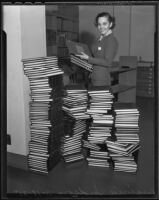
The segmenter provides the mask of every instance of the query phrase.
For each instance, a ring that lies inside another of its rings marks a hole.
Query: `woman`
[[[93,64],[93,71],[91,75],[91,80],[93,85],[98,86],[108,85],[109,86],[111,85],[110,72],[110,68],[112,65],[113,60],[117,52],[118,46],[117,40],[116,39],[113,35],[112,30],[115,26],[115,18],[110,15],[110,14],[106,12],[102,12],[97,15],[95,19],[95,24],[99,31],[100,35],[100,37],[96,45],[92,48],[93,57],[91,57],[86,54],[82,52],[81,51],[81,55],[76,55],[78,56],[82,59],[84,59],[88,61],[88,63]]]

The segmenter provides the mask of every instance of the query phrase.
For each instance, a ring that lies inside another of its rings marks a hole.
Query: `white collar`
[[[99,39],[100,42],[105,36],[106,36],[110,35],[112,32],[111,28],[106,34],[107,35],[101,35]]]

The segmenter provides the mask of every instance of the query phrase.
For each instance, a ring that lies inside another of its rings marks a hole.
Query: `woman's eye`
[[[98,26],[106,26],[107,24],[108,23],[104,23],[102,24],[98,24]]]

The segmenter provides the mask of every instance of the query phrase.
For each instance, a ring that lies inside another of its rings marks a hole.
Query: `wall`
[[[23,155],[28,155],[28,142],[30,137],[29,130],[29,83],[27,78],[24,74],[23,70],[23,66],[21,60],[25,58],[30,58],[35,57],[46,56],[46,45],[45,22],[45,6],[3,6],[3,28],[7,34],[7,133],[11,135],[11,140],[12,144],[7,146],[7,151],[13,153]]]
[[[4,19],[3,27],[7,34],[7,133],[11,135],[11,139],[12,145],[8,145],[7,147],[7,151],[19,154],[25,155],[26,153],[26,146],[25,125],[25,112],[24,107],[23,84],[23,75],[22,77],[23,71],[21,61],[22,56],[21,37],[21,32],[20,11],[20,7],[18,6],[14,6],[14,10],[12,6],[4,6],[4,11],[3,15]]]
[[[153,61],[154,59],[154,36],[155,28],[154,7],[152,6],[133,6],[132,9],[132,16],[131,27],[132,25],[131,32],[131,55],[137,55],[141,56],[143,60]]]
[[[22,55],[22,59],[38,57],[46,56],[46,35],[45,26],[46,28],[45,21],[45,6],[21,6],[21,17],[20,15],[21,21],[21,33]],[[24,98],[25,116],[25,125],[26,145],[30,139],[29,116],[29,105],[28,103],[30,99],[29,98],[30,89],[29,86],[29,81],[27,77],[23,75],[23,82],[24,86],[23,91]],[[27,146],[27,155],[28,153],[28,144]]]
[[[97,29],[94,25],[94,19],[97,13],[105,11],[115,16],[116,20],[116,26],[114,30],[114,34],[117,39],[119,44],[119,48],[118,53],[115,60],[118,60],[120,55],[132,55],[141,56],[143,60],[150,61],[154,61],[154,37],[153,39],[154,33],[154,6],[132,6],[127,5],[113,6],[109,6],[103,5],[99,6],[93,5],[87,6],[79,6],[79,22],[80,41],[86,43],[91,47],[91,43],[93,43],[98,35]]]
[[[131,6],[114,6],[114,14],[116,21],[116,26],[114,30],[114,33],[118,41],[119,47],[116,58],[117,59],[120,57],[118,56],[126,55],[130,55],[130,22],[131,18],[130,13]]]

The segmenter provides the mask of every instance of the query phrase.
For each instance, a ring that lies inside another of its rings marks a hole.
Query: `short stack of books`
[[[92,72],[93,68],[92,64],[88,63],[87,61],[83,60],[80,58],[76,56],[71,54],[70,57],[70,61],[78,66],[79,66],[87,70],[88,71]]]
[[[61,148],[63,157],[65,162],[68,163],[75,161],[77,161],[83,159],[84,157],[82,153],[82,138],[86,131],[86,127],[87,125],[86,120],[91,117],[86,113],[87,105],[88,98],[87,91],[84,87],[85,86],[77,85],[71,85],[66,87],[67,97],[66,95],[63,99],[63,108],[62,106],[64,113],[64,125],[65,135],[62,140],[63,144]]]
[[[68,95],[63,98],[63,107],[62,107],[65,112],[70,116],[76,119],[76,120],[85,119],[89,119],[90,117],[88,113],[87,115],[86,109],[87,111],[88,97],[87,89],[82,85],[70,85],[65,87],[67,94]]]
[[[44,57],[32,59],[27,59],[23,60],[24,70],[25,74],[28,76],[30,83],[30,88],[31,92],[30,96],[31,98],[30,103],[30,127],[31,139],[29,143],[29,150],[28,161],[29,169],[33,171],[42,173],[46,173],[54,167],[60,159],[60,145],[61,139],[63,135],[63,126],[62,119],[63,121],[62,112],[62,93],[63,89],[62,76],[63,72],[58,66],[58,60],[56,56],[50,57]]]
[[[115,134],[118,142],[123,143],[138,143],[139,141],[139,111],[134,104],[130,103],[116,103],[114,104],[115,120],[115,127],[116,129]]]
[[[115,172],[116,171],[132,172],[136,172],[137,170],[137,164],[133,153],[137,151],[140,147],[139,143],[133,144],[124,144],[117,141],[112,141],[112,140],[108,138],[106,142],[109,153],[109,155],[111,158],[113,162]]]
[[[70,55],[70,61],[78,66],[83,68],[90,72],[92,72],[93,68],[93,65],[89,63],[87,62],[89,61],[83,60],[79,57],[77,56],[82,54],[82,52],[85,53],[90,56],[91,54],[91,53],[87,45],[82,43],[77,42],[69,40],[66,40],[66,44]]]
[[[130,103],[115,103],[114,105],[115,121],[115,134],[116,138],[114,141],[109,138],[106,142],[110,157],[111,157],[114,164],[114,169],[115,171],[136,172],[137,168],[136,157],[139,147],[140,149],[139,130],[139,125],[138,120],[139,122],[139,112],[135,105]]]
[[[101,150],[94,149],[96,148],[93,149],[87,145],[87,148],[90,149],[90,154],[88,158],[87,156],[88,165],[93,166],[109,167],[109,161],[108,163],[109,156],[107,150],[105,146],[105,142],[107,138],[111,136],[112,127],[114,122],[114,118],[111,112],[113,101],[113,96],[110,91],[109,87],[105,86],[92,86],[88,88],[89,100],[89,106],[87,110],[87,113],[91,115],[92,119],[92,122],[90,126],[89,131],[88,137],[87,139],[90,144],[93,144],[101,148],[99,149]],[[86,147],[86,144],[83,145]]]

